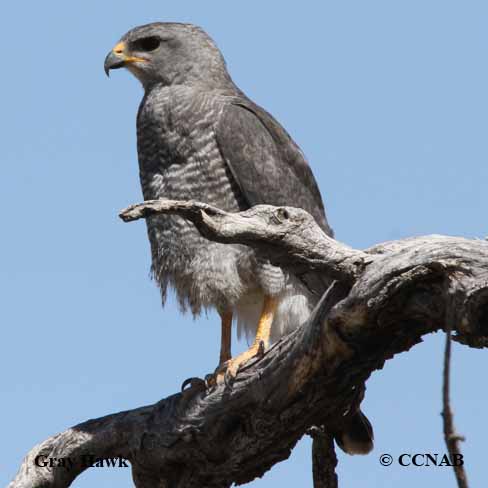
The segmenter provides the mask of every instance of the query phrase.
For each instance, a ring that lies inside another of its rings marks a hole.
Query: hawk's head
[[[125,67],[139,79],[145,88],[158,83],[167,85],[178,84],[207,83],[214,84],[229,79],[223,57],[213,41],[201,28],[190,24],[172,23],[153,23],[134,28],[125,34],[107,56],[103,65],[108,76],[110,70]]]

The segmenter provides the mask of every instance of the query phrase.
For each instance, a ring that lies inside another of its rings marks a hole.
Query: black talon
[[[206,386],[206,380],[202,380],[201,378],[196,377],[192,377],[187,379],[182,383],[181,389],[182,393],[189,384],[190,388],[187,390],[192,389],[205,390]]]

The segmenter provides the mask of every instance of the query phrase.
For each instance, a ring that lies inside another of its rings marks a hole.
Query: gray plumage
[[[325,233],[332,236],[318,187],[303,154],[287,133],[273,117],[246,97],[230,78],[223,57],[214,43],[203,30],[193,25],[170,23],[155,23],[135,28],[127,33],[106,59],[105,70],[126,66],[141,82],[146,91],[137,115],[137,134],[141,184],[145,200],[162,198],[202,201],[231,212],[243,210],[257,204],[285,205],[303,208],[311,214]],[[203,238],[192,224],[177,216],[153,216],[146,220],[151,247],[153,275],[160,287],[164,304],[169,286],[174,289],[181,307],[197,315],[204,309],[215,308],[222,314],[231,310],[236,320],[238,331],[254,337],[265,296],[277,297],[279,302],[272,326],[271,339],[275,340],[304,321],[329,283],[323,276],[312,273],[296,276],[258,256],[253,249],[240,245],[222,245]],[[352,435],[352,442],[344,437],[345,448],[355,452],[366,451],[366,446],[352,446],[357,436]]]
[[[311,171],[301,151],[286,132],[273,117],[246,97],[231,80],[221,53],[205,32],[196,26],[181,24],[157,23],[136,28],[124,36],[121,41],[144,53],[140,39],[165,39],[151,55],[151,66],[127,66],[146,88],[137,119],[138,150],[141,183],[145,199],[165,198],[203,201],[228,211],[240,211],[260,203],[297,206],[309,211],[327,234],[331,235],[319,190]],[[273,340],[303,321],[325,288],[325,281],[311,276],[298,278],[258,257],[253,250],[245,246],[212,243],[201,236],[192,224],[177,216],[158,216],[147,219],[148,234],[151,245],[153,274],[160,287],[164,303],[169,286],[173,288],[183,310],[189,309],[196,315],[206,308],[215,308],[221,312],[232,309],[236,318],[239,334],[243,331],[250,337],[255,332],[264,294],[280,297],[280,304],[272,329]]]

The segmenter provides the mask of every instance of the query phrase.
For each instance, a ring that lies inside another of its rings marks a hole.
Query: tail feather
[[[358,410],[355,414],[351,416],[344,429],[340,433],[336,435],[336,442],[343,451],[349,454],[359,454],[364,455],[369,453],[373,448],[374,435],[372,426],[367,417],[363,414],[361,410]]]

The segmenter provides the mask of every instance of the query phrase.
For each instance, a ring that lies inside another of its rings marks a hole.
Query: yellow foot
[[[261,340],[258,345],[254,344],[251,348],[237,356],[220,364],[213,373],[206,375],[205,382],[208,388],[225,383],[227,384],[235,378],[239,370],[240,366],[249,360],[255,357],[262,357],[264,354],[264,344]]]
[[[236,376],[241,365],[251,359],[255,357],[262,357],[264,353],[264,344],[262,340],[258,344],[254,344],[246,351],[231,359],[227,362],[226,377],[233,380]]]
[[[222,341],[220,359],[220,364],[213,375],[215,383],[219,384],[223,381],[227,383],[233,380],[236,376],[241,365],[256,356],[262,357],[265,349],[269,343],[271,327],[278,304],[278,298],[270,296],[264,296],[263,307],[258,323],[255,339],[252,346],[246,351],[237,356],[226,361],[230,356],[230,329],[232,318],[232,314],[222,315]]]

